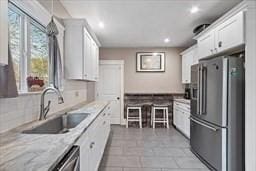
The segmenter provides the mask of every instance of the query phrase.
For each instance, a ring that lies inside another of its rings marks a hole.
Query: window
[[[9,35],[10,47],[14,65],[17,86],[20,92],[24,92],[33,90],[40,90],[48,84],[48,57],[49,59],[48,50],[48,40],[45,27],[29,16],[27,14],[11,3],[9,3]],[[35,89],[35,87],[30,87],[33,85],[37,85]]]

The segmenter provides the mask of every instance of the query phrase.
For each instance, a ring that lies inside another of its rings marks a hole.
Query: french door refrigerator
[[[222,171],[244,171],[244,99],[244,63],[242,58],[230,56],[222,56],[204,60],[200,60],[199,64],[191,67],[191,86],[192,90],[190,126],[191,136],[190,142],[191,150],[213,170]]]

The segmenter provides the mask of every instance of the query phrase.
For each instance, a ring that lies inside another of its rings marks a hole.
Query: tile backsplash
[[[0,133],[4,132],[21,125],[39,119],[40,104],[40,100],[41,94],[28,94],[26,95],[21,95],[16,98],[6,98],[0,99]],[[49,99],[52,101],[50,110],[48,114],[49,115],[59,111],[73,106],[87,100],[87,82],[65,81],[64,86],[64,91],[61,92],[64,98],[64,104],[58,104],[58,100],[56,95],[52,93],[47,94],[45,100],[46,105]]]

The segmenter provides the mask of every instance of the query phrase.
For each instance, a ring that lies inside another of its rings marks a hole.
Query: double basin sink
[[[63,134],[69,132],[70,129],[74,128],[78,125],[85,119],[90,115],[87,113],[73,113],[71,114],[64,114],[48,121],[38,126],[28,130],[23,131],[24,134]]]

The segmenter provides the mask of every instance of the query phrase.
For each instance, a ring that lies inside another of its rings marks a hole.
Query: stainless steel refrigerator
[[[204,60],[200,60],[199,64],[191,67],[191,91],[192,95],[191,100],[191,109],[190,128],[191,136],[190,143],[192,151],[213,170],[222,171],[244,171],[244,90],[244,63],[242,58],[231,56],[222,56]]]

